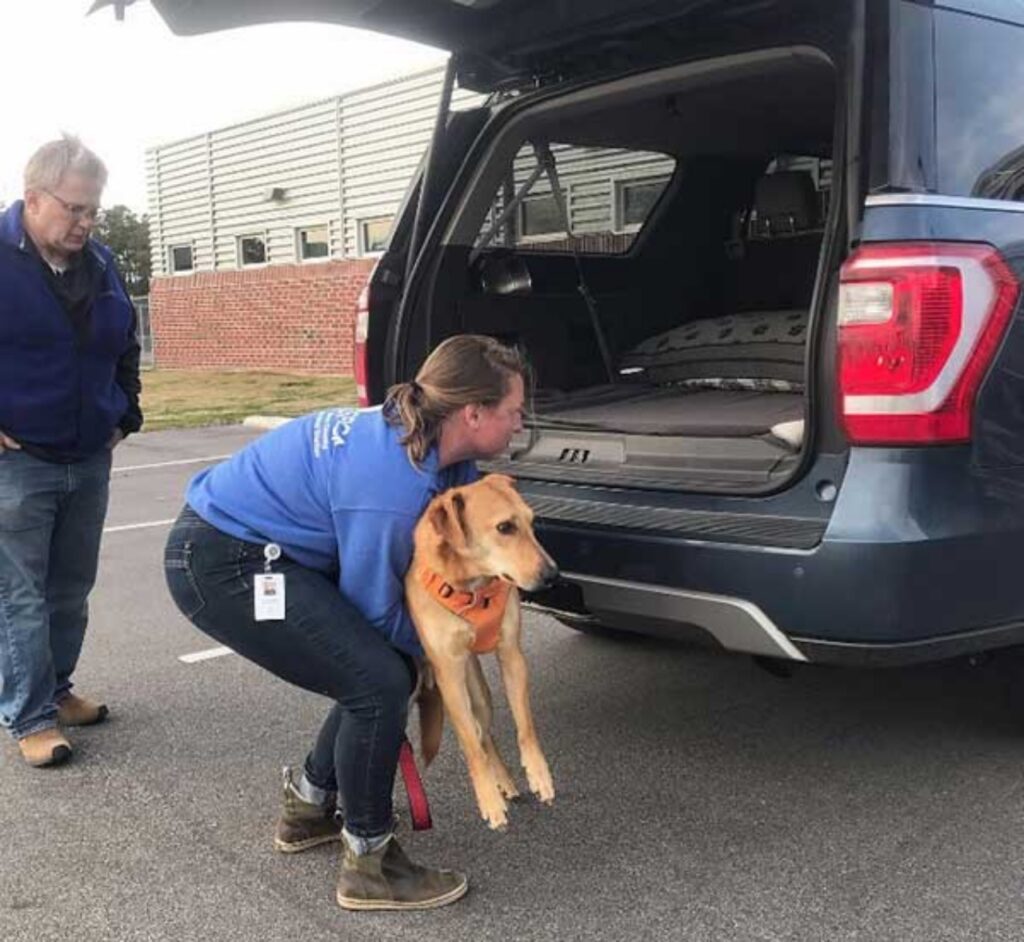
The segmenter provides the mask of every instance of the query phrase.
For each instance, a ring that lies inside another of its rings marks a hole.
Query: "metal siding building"
[[[173,247],[191,247],[193,272],[240,268],[239,239],[250,236],[264,238],[267,264],[301,262],[297,232],[305,227],[328,227],[328,258],[347,258],[368,254],[359,230],[364,222],[392,217],[430,139],[444,70],[432,69],[396,80],[286,110],[147,150],[147,186],[154,276],[173,274],[170,258]],[[472,105],[480,96],[456,90],[453,107]]]
[[[436,67],[381,84],[294,107],[148,150],[146,160],[152,260],[151,305],[155,361],[161,367],[258,368],[337,373],[350,371],[355,299],[378,252],[432,134],[444,71]],[[624,211],[626,187],[667,181],[675,162],[663,155],[552,144],[574,231],[582,235],[581,251],[622,251],[638,228]],[[553,225],[549,182],[541,177],[513,220],[517,244],[551,248],[564,236],[564,224]],[[523,148],[510,173],[518,187],[536,164],[529,148]],[[472,107],[483,101],[479,95],[455,89],[452,108]],[[496,194],[494,219],[504,195]]]
[[[298,229],[327,226],[329,258],[351,258],[373,253],[362,231],[369,221],[389,219],[397,209],[431,136],[444,70],[437,68],[276,113],[148,150],[147,171],[153,274],[171,275],[170,252],[177,245],[191,248],[194,272],[240,268],[239,240],[247,236],[264,239],[267,264],[300,263]],[[657,154],[554,145],[553,149],[567,194],[573,229],[581,233],[623,227],[616,211],[616,182],[669,177],[675,161]],[[452,107],[473,107],[482,97],[456,88]],[[516,162],[516,180],[521,182],[533,167],[532,156],[525,152]],[[551,192],[543,177],[531,191],[535,197]]]

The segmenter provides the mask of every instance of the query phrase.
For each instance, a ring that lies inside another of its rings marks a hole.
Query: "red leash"
[[[412,821],[413,830],[418,831],[432,829],[432,824],[428,799],[420,776],[417,768],[413,750],[408,738],[404,738],[400,748],[399,763],[408,799]]]

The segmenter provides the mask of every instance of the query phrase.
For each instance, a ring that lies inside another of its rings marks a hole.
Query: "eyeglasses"
[[[84,219],[95,222],[102,211],[100,207],[80,204],[70,203],[51,191],[44,189],[42,191],[58,202],[69,215],[76,219]]]

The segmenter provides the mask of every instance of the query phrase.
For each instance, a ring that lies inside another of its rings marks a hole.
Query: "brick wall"
[[[265,369],[314,373],[351,374],[355,301],[372,267],[373,260],[355,259],[298,265],[276,265],[253,269],[222,271],[154,278],[151,283],[150,306],[156,366],[163,368],[200,368]]]

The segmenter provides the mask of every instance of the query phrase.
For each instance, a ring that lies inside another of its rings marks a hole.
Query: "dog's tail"
[[[429,666],[425,665],[417,699],[419,710],[421,753],[425,768],[429,765],[439,752],[443,733],[444,711],[441,695]]]

